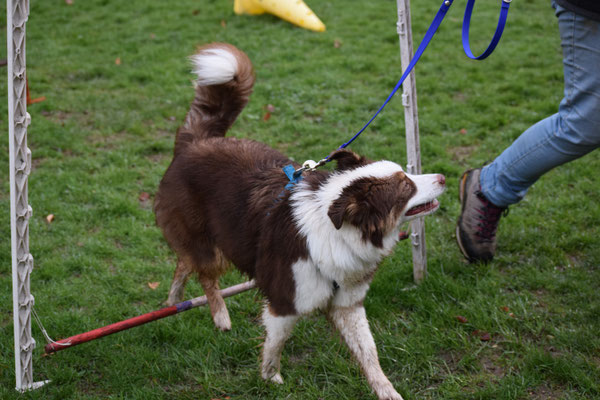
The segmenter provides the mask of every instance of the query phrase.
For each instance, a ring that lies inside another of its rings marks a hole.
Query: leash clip
[[[316,162],[313,160],[307,160],[303,163],[302,168],[304,170],[313,170],[316,168],[317,162]]]
[[[313,160],[307,160],[303,163],[301,168],[296,171],[296,172],[301,171],[314,171],[318,168],[323,165],[327,162],[327,159],[321,159],[321,160],[317,162]]]

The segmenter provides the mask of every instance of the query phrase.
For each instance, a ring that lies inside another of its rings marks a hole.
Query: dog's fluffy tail
[[[247,55],[230,44],[222,43],[212,43],[199,48],[196,54],[191,57],[193,72],[198,76],[195,85],[195,96],[184,123],[177,133],[176,142],[176,149],[195,140],[224,136],[246,104],[252,91],[254,76],[252,65]]]

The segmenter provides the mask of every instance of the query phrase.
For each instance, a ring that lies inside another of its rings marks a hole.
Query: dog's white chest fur
[[[333,174],[324,185],[315,190],[311,190],[306,183],[300,182],[290,199],[295,222],[301,235],[305,238],[310,258],[297,261],[292,267],[296,284],[296,297],[295,304],[298,312],[305,313],[333,304],[339,306],[351,306],[364,299],[372,276],[379,262],[392,251],[397,241],[399,229],[391,231],[384,239],[382,247],[377,247],[363,238],[360,229],[345,223],[340,229],[336,229],[328,215],[329,208],[333,201],[340,196],[344,188],[356,179],[367,176],[374,177],[384,177],[402,170],[396,163],[382,161],[346,172]],[[339,289],[334,290],[334,281],[339,285]]]

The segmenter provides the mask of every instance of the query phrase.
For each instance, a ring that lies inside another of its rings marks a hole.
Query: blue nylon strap
[[[396,92],[399,90],[403,83],[415,66],[431,41],[443,20],[453,1],[454,0],[445,0],[442,4],[429,28],[426,33],[407,68],[398,82],[388,97],[383,104],[366,124],[347,142],[341,145],[338,149],[343,149],[352,143],[370,124],[384,108],[389,102]],[[327,161],[329,161],[329,157],[326,157]]]
[[[285,185],[284,190],[282,190],[274,201],[272,205],[268,209],[266,215],[269,216],[273,207],[274,207],[284,199],[287,189],[288,191],[292,190],[295,185],[303,180],[303,176],[302,175],[303,169],[296,170],[292,164],[290,164],[283,167],[282,169],[284,173],[289,180],[289,182]]]
[[[285,187],[286,190],[291,190],[295,184],[303,180],[302,174],[302,170],[295,171],[297,170],[293,167],[294,166],[290,164],[283,167],[283,170],[290,182],[287,183]]]
[[[338,149],[342,149],[351,144],[354,140],[358,138],[384,108],[399,89],[404,81],[412,71],[434,36],[453,2],[453,0],[444,0],[432,22],[407,68],[390,94],[382,105],[365,125],[348,141],[340,146]],[[469,36],[470,23],[475,0],[467,0],[467,4],[463,21],[462,34],[462,38],[463,48],[467,56],[476,60],[482,60],[488,57],[493,51],[499,42],[503,32],[506,23],[511,0],[501,0],[502,4],[496,30],[492,39],[487,49],[479,56],[474,56],[470,49]],[[330,162],[330,155],[320,161]],[[290,177],[290,184],[293,182]]]
[[[462,43],[465,54],[470,58],[476,60],[482,60],[488,57],[493,51],[499,42],[501,37],[507,20],[508,12],[510,5],[510,0],[502,0],[502,4],[496,30],[492,39],[486,50],[480,56],[475,56],[470,49],[469,34],[471,18],[475,0],[468,0],[464,16],[462,30]]]

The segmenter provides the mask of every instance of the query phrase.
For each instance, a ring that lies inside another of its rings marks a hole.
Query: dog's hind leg
[[[178,256],[177,264],[174,275],[173,279],[167,299],[164,304],[168,306],[171,306],[183,301],[184,296],[184,292],[185,286],[190,275],[193,271],[193,265],[189,257],[182,256]]]
[[[183,301],[184,295],[184,289],[187,281],[192,273],[196,273],[205,293],[214,323],[221,330],[231,330],[231,325],[230,318],[224,300],[220,294],[218,281],[220,276],[227,270],[228,263],[220,251],[204,246],[205,247],[198,246],[191,256],[189,252],[179,251],[177,265],[167,300],[164,305],[171,306]]]
[[[231,329],[231,323],[228,311],[224,300],[219,291],[219,277],[226,272],[229,266],[229,262],[219,249],[214,248],[209,251],[203,252],[199,251],[195,254],[198,261],[195,270],[198,274],[198,278],[203,288],[207,298],[213,321],[216,327],[221,330],[226,331]]]
[[[392,400],[402,400],[402,396],[398,394],[391,383],[385,375],[380,366],[376,346],[370,330],[364,307],[360,306],[343,307],[333,306],[329,312],[329,317],[341,334],[352,353],[359,363],[370,385],[377,395],[379,399]]]
[[[200,277],[199,279],[208,300],[209,305],[214,324],[219,329],[223,331],[227,331],[231,329],[231,322],[227,308],[223,298],[220,294],[219,289],[218,278],[212,278]]]
[[[263,317],[263,323],[266,329],[266,338],[263,347],[263,357],[261,369],[261,374],[263,379],[272,381],[279,384],[284,383],[280,373],[280,365],[281,355],[285,342],[290,335],[299,317],[298,315],[278,316],[273,313],[269,306],[264,308]]]

